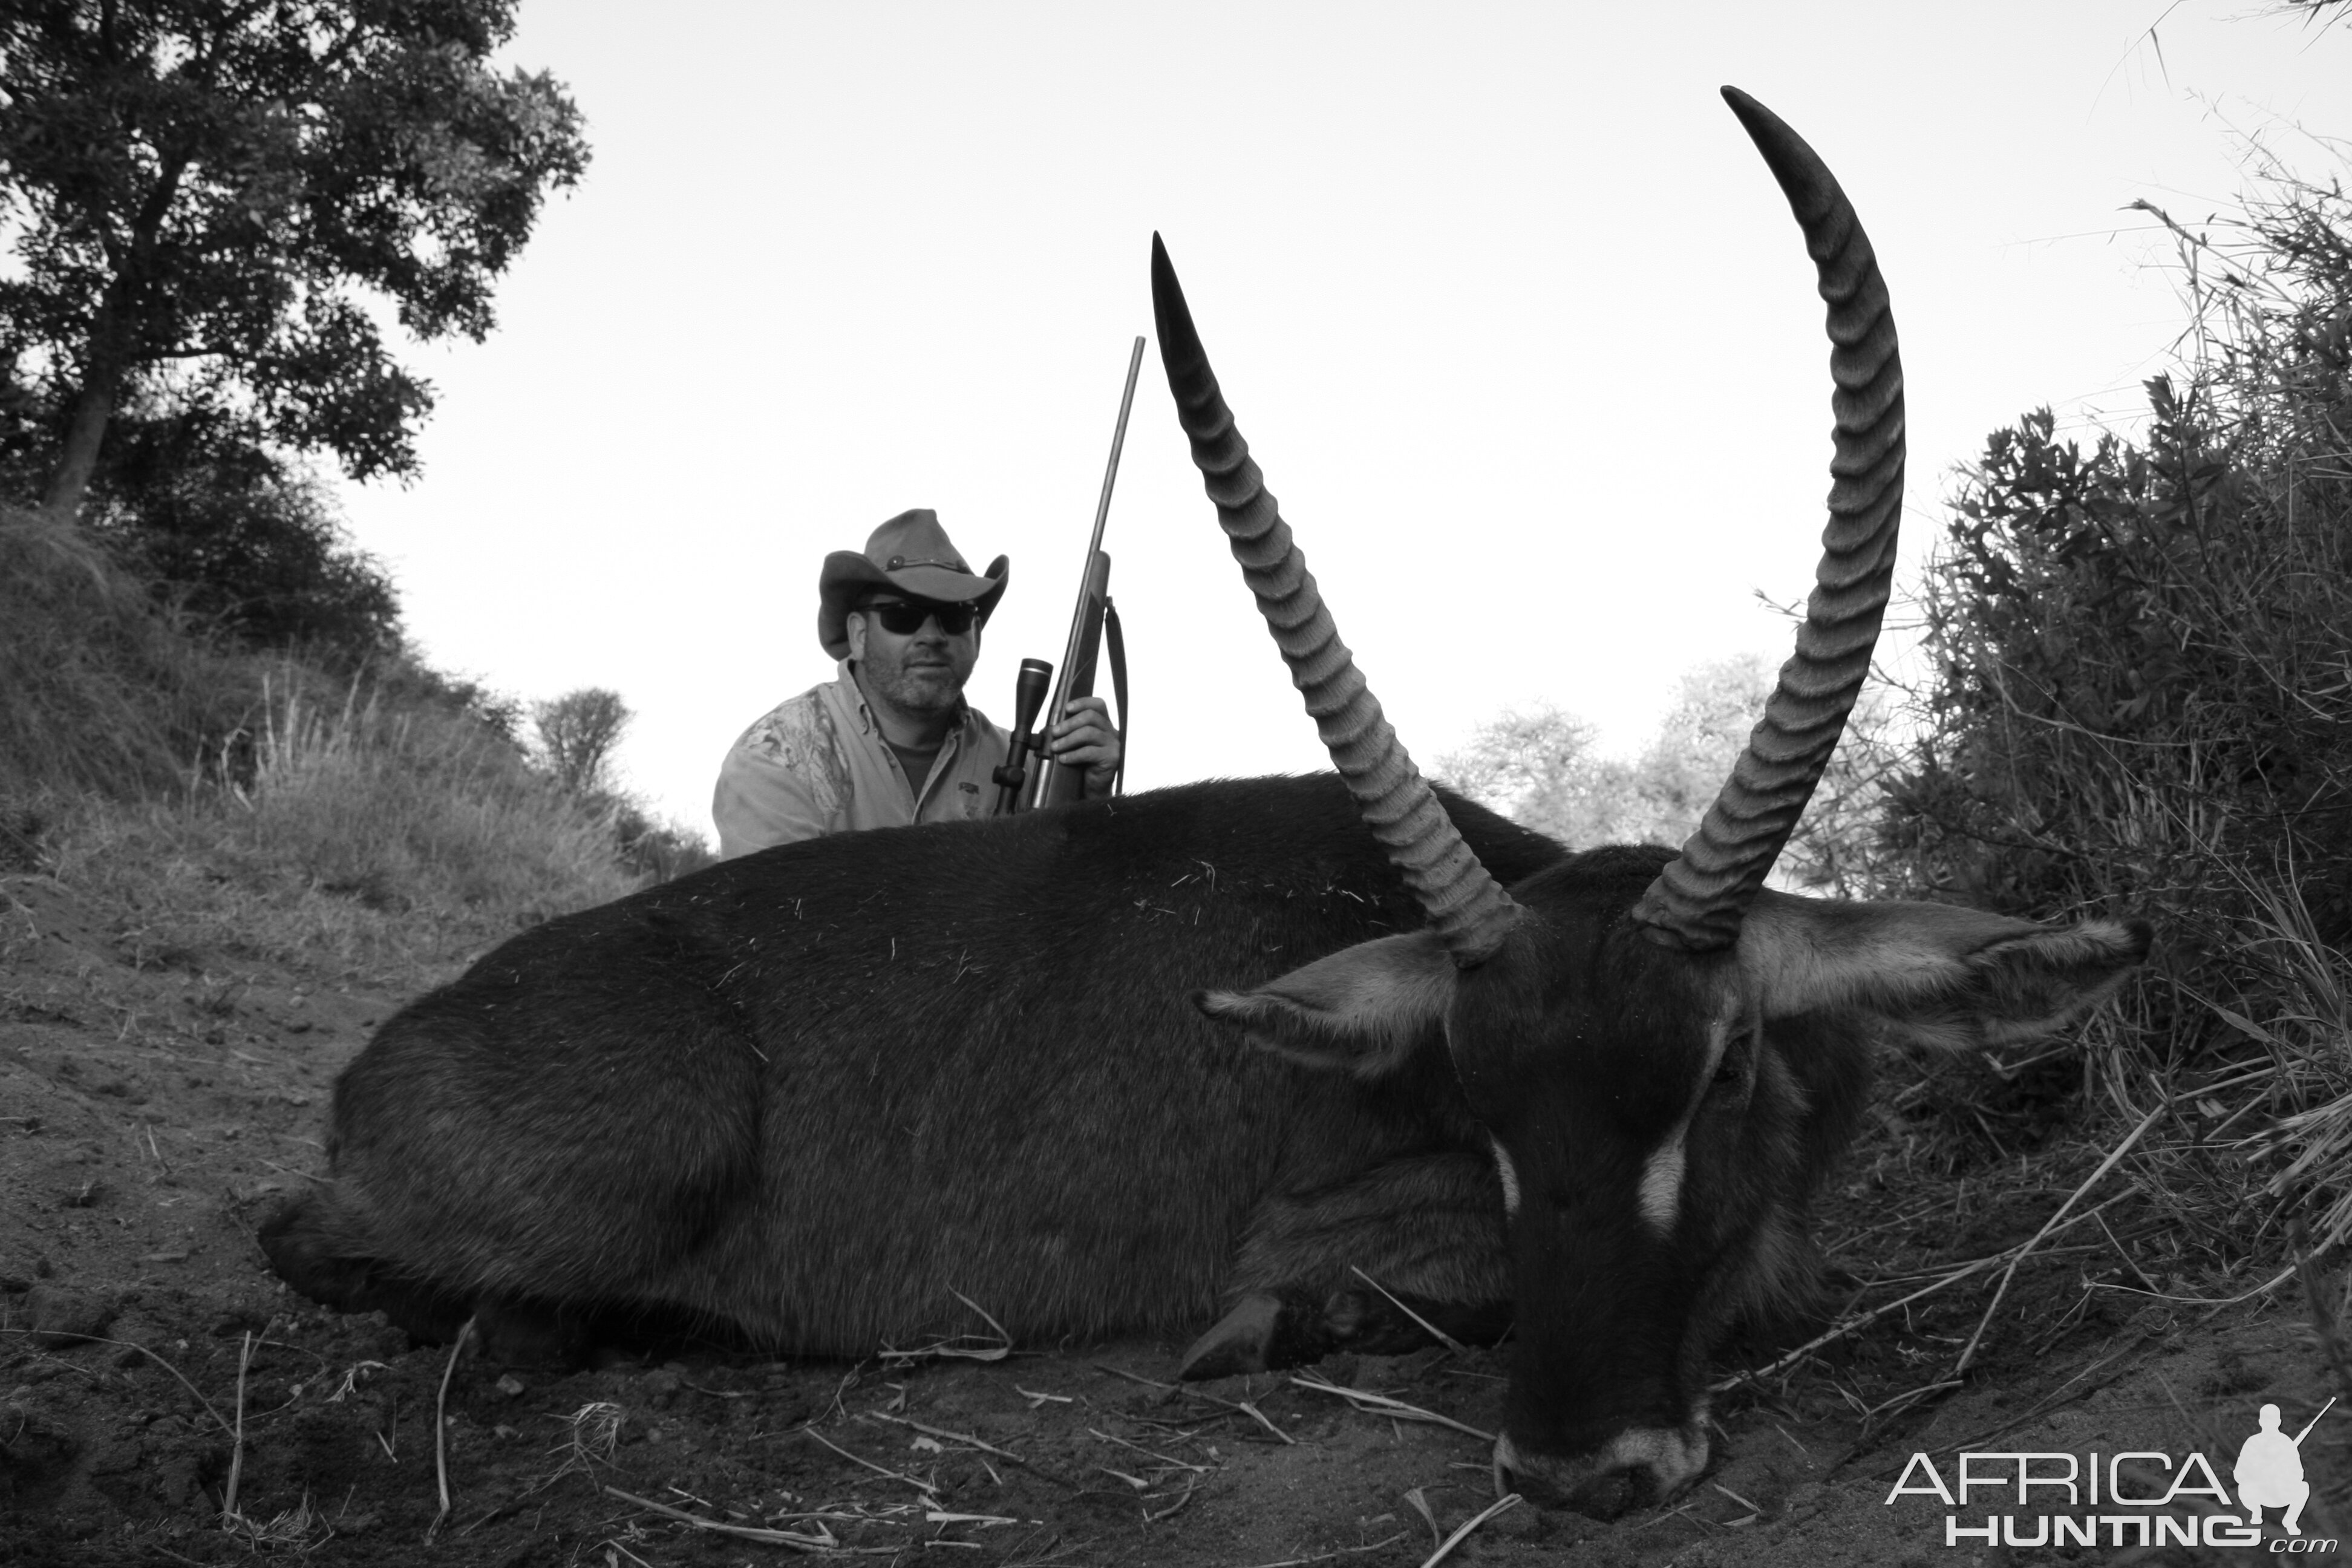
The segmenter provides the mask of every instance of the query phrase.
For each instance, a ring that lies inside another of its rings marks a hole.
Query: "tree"
[[[1644,842],[1680,845],[1715,798],[1770,689],[1770,676],[1756,655],[1743,655],[1704,664],[1683,674],[1676,700],[1638,760],[1608,757],[1596,751],[1591,725],[1549,703],[1527,712],[1509,711],[1477,729],[1465,749],[1439,759],[1439,774],[1459,790],[1574,847]]]
[[[1507,713],[1475,730],[1465,748],[1438,759],[1439,775],[1459,791],[1578,849],[1609,844],[1682,845],[1714,802],[1762,710],[1774,677],[1761,657],[1743,653],[1696,666],[1681,676],[1675,699],[1646,749],[1633,761],[1604,755],[1594,747],[1591,725],[1553,705]],[[1891,706],[1874,690],[1858,702],[1840,747],[1775,869],[1776,881],[1849,897],[1862,891],[1882,805],[1879,779],[1890,753]]]
[[[331,453],[354,478],[415,473],[415,426],[431,407],[431,386],[392,361],[369,308],[373,295],[415,338],[484,337],[494,323],[491,287],[526,242],[546,193],[574,184],[588,159],[576,109],[551,76],[492,71],[487,57],[513,32],[509,0],[23,0],[0,11],[0,207],[17,265],[0,283],[0,363],[8,384],[0,418],[34,422],[49,447],[44,509],[60,517],[78,513],[115,415],[204,410],[236,426],[248,447]]]
[[[549,769],[567,791],[577,795],[603,795],[611,792],[607,771],[612,752],[634,715],[618,693],[607,689],[584,688],[532,706],[532,718]]]
[[[85,522],[158,596],[199,617],[207,628],[253,648],[294,648],[347,672],[392,654],[401,646],[397,595],[384,569],[347,540],[333,493],[314,477],[249,447],[199,409],[175,417],[116,419],[90,492]]]

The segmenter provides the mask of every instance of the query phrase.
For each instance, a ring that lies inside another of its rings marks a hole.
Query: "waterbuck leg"
[[[1508,1327],[1510,1289],[1502,1189],[1491,1161],[1478,1154],[1454,1152],[1390,1161],[1337,1184],[1270,1196],[1250,1219],[1229,1285],[1227,1314],[1187,1351],[1181,1375],[1201,1379],[1298,1363],[1343,1348],[1384,1354],[1426,1342],[1414,1313],[1457,1339],[1492,1340]]]

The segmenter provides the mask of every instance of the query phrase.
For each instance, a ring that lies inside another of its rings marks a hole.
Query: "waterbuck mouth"
[[[1632,1510],[1664,1502],[1696,1480],[1710,1457],[1702,1412],[1684,1428],[1627,1427],[1593,1453],[1570,1458],[1523,1452],[1507,1434],[1497,1439],[1491,1465],[1497,1496],[1517,1492],[1541,1506],[1567,1508],[1597,1519],[1612,1520]]]

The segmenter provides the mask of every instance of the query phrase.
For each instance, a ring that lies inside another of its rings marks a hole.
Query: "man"
[[[752,723],[723,760],[712,803],[722,859],[833,832],[984,817],[992,814],[999,791],[991,775],[1010,752],[1010,736],[963,700],[963,689],[978,658],[981,628],[1007,585],[1008,560],[1000,554],[984,574],[973,575],[929,509],[905,511],[875,529],[863,552],[829,553],[820,576],[819,642],[840,664],[837,679],[788,700]],[[1086,768],[1085,793],[1089,799],[1111,793],[1121,751],[1102,698],[1074,698],[1048,731],[1048,752],[1056,762]]]
[[[2281,1430],[2281,1411],[2275,1404],[2263,1404],[2258,1411],[2258,1431],[2245,1440],[2232,1471],[2240,1490],[2240,1500],[2249,1526],[2261,1526],[2263,1509],[2275,1506],[2284,1510],[2280,1523],[2290,1536],[2300,1535],[2299,1518],[2310,1496],[2310,1485],[2305,1478],[2299,1449],[2300,1436],[2289,1436]]]

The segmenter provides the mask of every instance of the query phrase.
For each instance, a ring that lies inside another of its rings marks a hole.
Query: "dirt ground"
[[[1485,1439],[1453,1426],[1378,1412],[1307,1381],[1374,1392],[1482,1431],[1499,1421],[1502,1357],[1436,1349],[1178,1389],[1175,1342],[1018,1347],[999,1362],[777,1363],[700,1356],[553,1375],[411,1346],[377,1319],[329,1315],[289,1293],[267,1272],[253,1231],[278,1196],[311,1177],[332,1077],[400,998],[223,952],[158,946],[137,911],[97,910],[44,876],[0,878],[0,1562],[37,1564],[218,1563],[272,1553],[337,1564],[758,1564],[820,1552],[955,1564],[1417,1564],[1493,1501]],[[2146,1453],[2120,1473],[2144,1489],[2200,1451],[2222,1480],[2267,1400],[2294,1433],[2340,1387],[2299,1280],[2229,1307],[2158,1300],[2217,1290],[2177,1272],[2182,1217],[2143,1191],[2049,1238],[1986,1319],[1997,1269],[1923,1299],[1793,1366],[1718,1396],[1715,1462],[1692,1491],[1611,1523],[1517,1505],[1480,1523],[1444,1560],[1457,1563],[1769,1564],[2221,1561],[2332,1541],[2352,1514],[2352,1410],[2325,1415],[2300,1450],[2315,1494],[2296,1542],[2268,1528],[2261,1546],[2143,1546],[2120,1523],[2096,1545],[2013,1546],[1945,1532],[1998,1521],[2029,1541],[2044,1515],[2116,1512],[1986,1489],[1948,1510],[1908,1461],[1918,1451],[1953,1485],[1960,1452]],[[1902,1114],[1890,1103],[1820,1215],[1832,1257],[1877,1306],[2034,1234],[2066,1194],[2035,1189],[2012,1152],[1994,1182],[1908,1159]],[[446,1517],[440,1525],[434,1414],[446,1373]],[[1946,1370],[1981,1319],[1985,1343],[1956,1387]],[[2223,1502],[2192,1494],[2155,1513],[2190,1521]],[[1772,1358],[1729,1349],[1724,1376]]]

